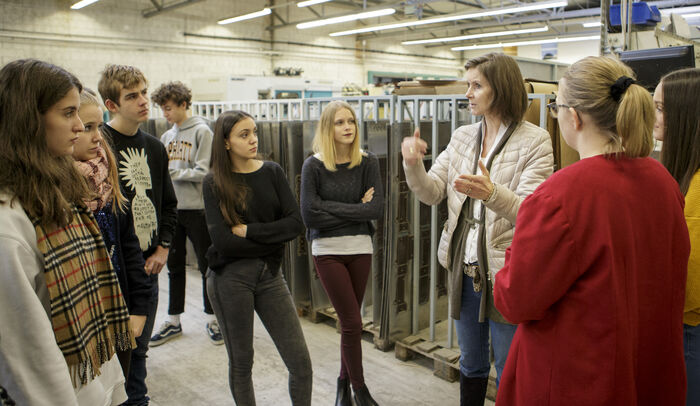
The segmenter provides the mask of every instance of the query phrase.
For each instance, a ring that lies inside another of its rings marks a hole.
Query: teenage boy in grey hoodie
[[[213,343],[219,345],[224,343],[207,294],[205,275],[208,268],[206,253],[211,243],[205,219],[202,192],[202,181],[209,171],[212,139],[213,134],[206,120],[201,117],[191,115],[191,91],[182,82],[170,82],[162,85],[152,94],[152,101],[159,105],[165,117],[174,126],[161,136],[161,141],[165,146],[169,160],[169,171],[178,201],[177,207],[178,221],[167,262],[169,273],[169,317],[151,339],[151,346],[160,345],[182,334],[180,314],[184,313],[186,272],[186,239],[189,238],[193,245],[202,279],[204,311],[209,317],[206,328]]]

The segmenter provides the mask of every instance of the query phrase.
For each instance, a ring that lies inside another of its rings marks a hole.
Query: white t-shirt
[[[373,252],[372,238],[368,235],[353,235],[351,236],[327,237],[321,238],[317,238],[312,241],[312,255],[316,256],[323,255],[349,255],[372,254]]]

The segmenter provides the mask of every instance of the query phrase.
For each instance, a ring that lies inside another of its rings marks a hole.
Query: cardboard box
[[[393,93],[397,95],[465,95],[468,86],[466,81],[456,81],[443,85],[429,86],[423,85],[417,81],[411,82],[399,82],[398,86]]]
[[[546,127],[551,137],[554,152],[555,170],[561,169],[579,160],[579,154],[565,142],[561,135],[557,120],[553,118],[548,109],[547,114],[547,123]],[[555,82],[547,82],[530,79],[525,79],[525,85],[528,93],[551,94],[555,96],[559,85]],[[540,126],[540,100],[532,100],[526,112],[524,119],[536,125]]]

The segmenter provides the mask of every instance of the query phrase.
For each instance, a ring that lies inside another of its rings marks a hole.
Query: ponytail
[[[587,57],[573,64],[564,75],[566,86],[563,91],[565,97],[577,110],[590,116],[594,124],[609,138],[605,153],[617,153],[624,152],[627,157],[634,158],[648,156],[653,149],[654,106],[651,96],[643,87],[635,83],[634,74],[630,68],[618,60],[611,57]]]
[[[655,119],[653,102],[649,93],[646,89],[637,84],[632,84],[622,96],[616,114],[616,129],[621,141],[621,144],[626,156],[631,158],[644,157],[651,155],[654,145],[652,133]]]

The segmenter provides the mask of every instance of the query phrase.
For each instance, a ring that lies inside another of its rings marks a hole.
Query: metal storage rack
[[[445,202],[433,207],[423,206],[407,187],[403,170],[400,149],[402,139],[413,134],[413,128],[420,127],[421,137],[430,145],[429,154],[423,158],[427,169],[447,145],[451,135],[459,126],[476,122],[476,118],[467,112],[467,98],[462,95],[422,95],[418,96],[396,96],[325,98],[241,102],[193,103],[193,112],[214,121],[224,110],[243,109],[256,119],[259,131],[260,152],[268,159],[278,162],[285,171],[293,191],[299,199],[301,168],[304,160],[312,153],[311,144],[322,109],[332,100],[344,100],[353,107],[358,118],[362,147],[371,151],[379,158],[384,183],[385,203],[384,218],[377,222],[377,231],[374,237],[375,248],[372,273],[363,304],[363,315],[374,323],[376,347],[386,350],[395,342],[409,336],[419,335],[444,348],[452,348],[455,344],[453,323],[449,315],[447,271],[437,264],[437,254],[440,226],[448,216]],[[305,237],[300,236],[288,245],[285,256],[284,273],[297,306],[308,306],[312,309],[330,308],[330,302],[315,273]],[[540,99],[540,126],[546,128],[546,102],[552,95],[528,94],[529,99]]]

